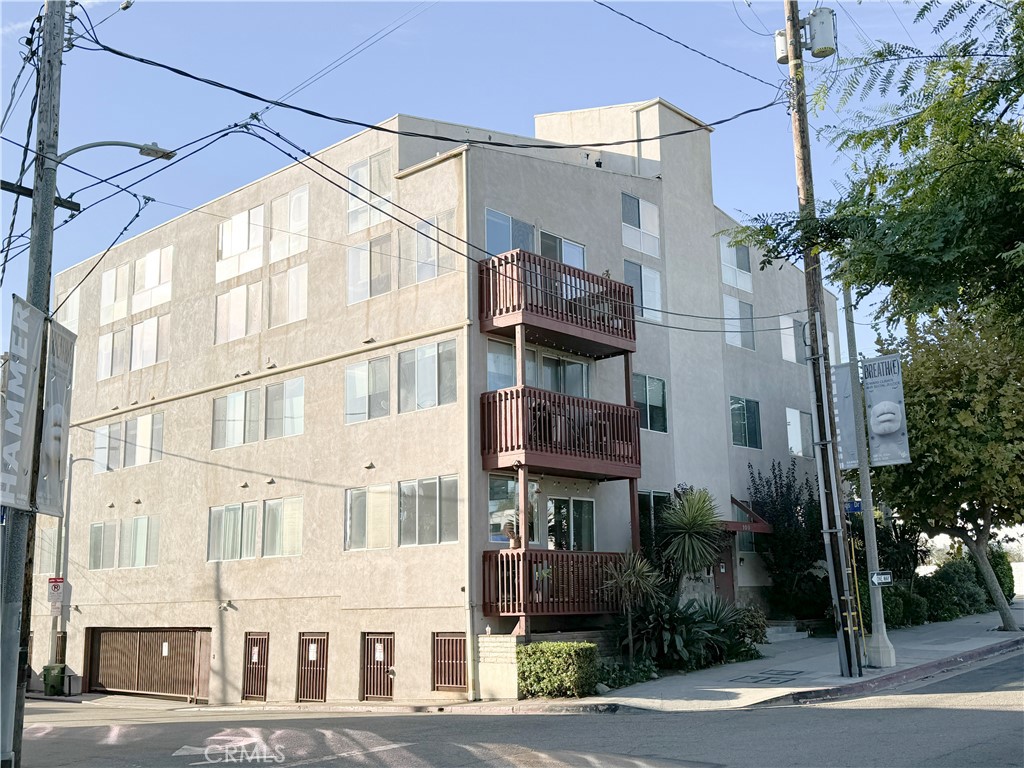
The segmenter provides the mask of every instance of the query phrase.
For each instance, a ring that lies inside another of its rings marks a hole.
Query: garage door
[[[92,692],[147,694],[204,702],[209,698],[211,630],[207,628],[92,628],[87,631],[87,642],[89,665],[87,676],[88,690]]]

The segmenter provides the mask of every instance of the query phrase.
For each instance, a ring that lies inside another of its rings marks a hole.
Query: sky
[[[87,2],[75,9],[74,29],[81,33],[86,12],[106,45],[271,98],[279,98],[331,64],[339,66],[285,101],[336,116],[375,124],[399,112],[531,136],[535,114],[663,98],[708,123],[772,102],[787,73],[775,61],[772,31],[783,26],[783,2],[608,2],[612,7],[677,40],[670,41],[589,0],[569,2],[165,2],[137,0],[126,11],[108,2]],[[129,170],[116,181],[123,186],[159,170],[132,190],[153,198],[119,241],[140,233],[286,165],[289,160],[252,136],[234,133],[173,164],[154,163],[132,171],[143,159],[127,148],[96,148],[71,157],[58,172],[58,193],[91,208],[55,231],[53,273],[104,251],[139,210],[133,197],[114,191],[80,172],[106,178]],[[247,118],[264,104],[89,47],[85,38],[63,56],[59,151],[92,142],[118,140],[180,148]],[[790,119],[784,104],[718,126],[712,136],[714,198],[719,207],[740,220],[755,214],[796,209],[796,189]],[[841,56],[857,54],[868,39],[931,45],[926,25],[912,23],[920,2],[829,2],[836,14]],[[0,0],[3,110],[7,110],[25,47],[21,43],[42,3]],[[810,116],[816,198],[835,197],[852,162],[816,134],[845,118],[834,104]],[[275,107],[264,120],[306,150],[319,150],[359,131],[355,128]],[[0,143],[3,180],[16,181],[29,120],[33,70],[23,74]],[[25,294],[27,252],[12,257],[4,279],[0,337],[6,350],[11,293]],[[834,57],[808,64],[810,86],[835,79],[840,62]],[[875,333],[869,326],[870,308],[857,312],[859,351],[872,356]],[[3,193],[0,220],[5,237],[11,224],[15,196]],[[19,202],[14,234],[28,233],[30,201]],[[678,43],[720,60],[714,62]],[[58,208],[57,224],[68,215]]]

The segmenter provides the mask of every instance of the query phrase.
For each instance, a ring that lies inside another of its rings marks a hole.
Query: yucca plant
[[[676,598],[676,603],[681,599],[686,578],[704,571],[716,563],[723,546],[724,529],[718,516],[715,501],[707,489],[690,489],[681,496],[677,496],[664,512],[661,528],[665,559],[671,563],[679,574]]]
[[[604,587],[615,591],[620,601],[620,606],[626,613],[630,669],[634,664],[634,651],[632,618],[634,609],[652,604],[657,601],[664,578],[661,572],[639,552],[631,552],[622,560],[605,568],[607,577]]]

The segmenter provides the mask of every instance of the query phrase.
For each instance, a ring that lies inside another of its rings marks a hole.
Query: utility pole
[[[847,561],[845,519],[838,506],[837,477],[838,455],[833,437],[836,433],[832,403],[830,359],[825,326],[822,276],[819,256],[812,246],[805,245],[803,254],[812,364],[817,367],[817,375],[812,376],[814,389],[818,479],[823,521],[823,534],[835,615],[841,674],[848,677],[861,674],[857,635],[859,624]],[[816,218],[810,152],[803,56],[802,24],[797,0],[784,0],[786,47],[792,92],[791,114],[800,220],[805,227]]]
[[[869,572],[880,571],[879,564],[868,451],[865,427],[864,394],[857,370],[858,363],[857,344],[854,324],[851,291],[848,285],[843,286],[844,310],[852,376],[857,375],[852,387],[852,394],[858,455],[860,488],[867,567]],[[872,626],[871,634],[864,643],[868,666],[883,668],[895,666],[896,662],[894,648],[887,635],[882,597],[882,586],[874,584],[869,578],[869,586]]]
[[[40,54],[38,65],[39,93],[36,129],[36,156],[32,205],[32,222],[28,270],[27,302],[48,316],[53,235],[59,125],[60,87],[66,4],[65,0],[47,0],[42,24]],[[0,758],[3,768],[20,768],[25,695],[29,671],[28,647],[31,628],[32,583],[35,530],[35,513],[5,507],[4,514],[6,531],[4,556],[2,625],[0,629],[0,668],[16,669],[17,679],[15,690],[0,691]],[[32,490],[33,502],[38,478],[39,450],[43,418],[39,416],[34,437],[35,467],[33,471]],[[41,415],[43,402],[45,352],[40,366],[38,407]],[[47,347],[44,326],[43,351]]]

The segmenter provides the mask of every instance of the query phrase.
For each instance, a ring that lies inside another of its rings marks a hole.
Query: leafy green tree
[[[672,565],[674,572],[678,574],[677,605],[682,596],[686,578],[701,573],[716,563],[724,544],[724,529],[717,513],[717,506],[711,494],[705,489],[686,489],[683,493],[676,494],[671,504],[665,509],[661,523],[661,538],[664,561]]]

